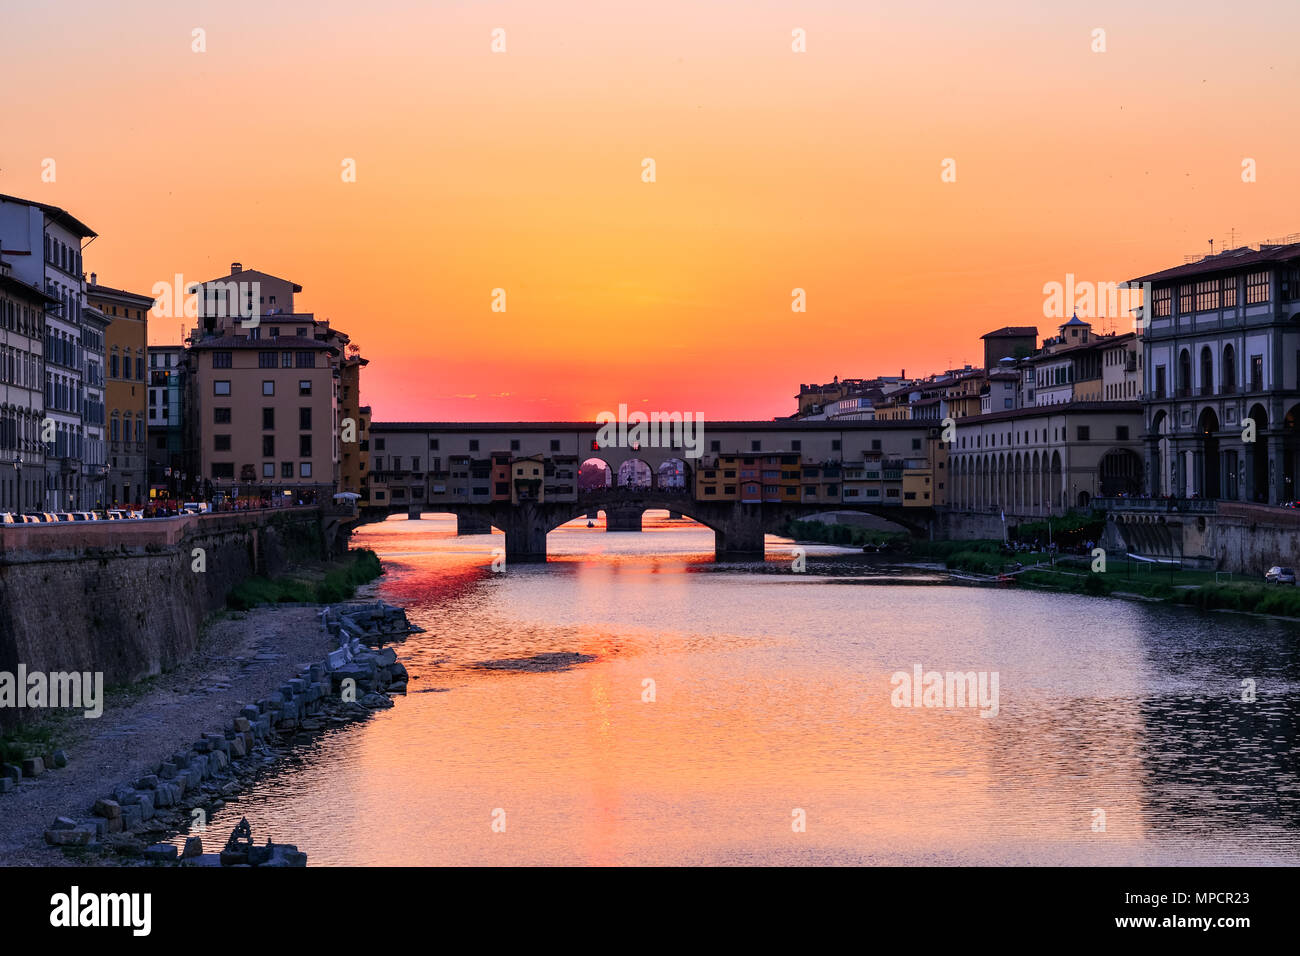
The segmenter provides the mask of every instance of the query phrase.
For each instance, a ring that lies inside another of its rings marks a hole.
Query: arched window
[[[1190,354],[1187,349],[1183,349],[1179,356],[1178,383],[1179,395],[1185,397],[1191,395],[1192,384],[1191,379],[1191,367]]]
[[[1235,391],[1236,382],[1235,353],[1233,345],[1229,344],[1224,347],[1221,376],[1222,393],[1231,394]]]
[[[1208,346],[1204,346],[1201,351],[1200,358],[1200,395],[1209,395],[1213,394],[1213,359],[1211,350]]]

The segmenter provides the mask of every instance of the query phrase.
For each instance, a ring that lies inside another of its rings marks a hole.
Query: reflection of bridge
[[[594,510],[605,510],[611,530],[638,530],[645,509],[664,509],[685,515],[714,530],[718,555],[761,555],[764,533],[780,532],[788,520],[831,511],[872,513],[919,535],[928,531],[935,507],[944,504],[947,450],[940,442],[937,421],[833,421],[709,422],[690,432],[627,433],[611,443],[608,430],[590,422],[486,423],[446,422],[373,424],[369,431],[370,473],[361,503],[362,521],[397,513],[455,513],[462,533],[481,533],[493,525],[505,532],[508,558],[518,561],[545,560],[547,532]]]
[[[483,504],[461,503],[398,506],[385,510],[370,508],[362,520],[379,520],[391,513],[407,513],[411,518],[428,511],[452,513],[467,527],[486,533],[492,526],[504,531],[507,561],[516,563],[546,561],[546,535],[560,525],[603,509],[610,530],[640,531],[642,512],[653,509],[666,510],[692,519],[715,532],[715,554],[719,560],[761,558],[764,552],[764,534],[781,532],[787,521],[835,511],[852,511],[879,516],[917,535],[927,534],[933,509],[851,505],[830,505],[728,501],[708,502],[695,500],[683,490],[675,493],[671,489],[621,487],[581,492],[573,502],[526,501],[515,504],[508,500]]]

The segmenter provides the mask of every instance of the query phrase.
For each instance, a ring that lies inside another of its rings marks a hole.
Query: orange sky
[[[303,284],[299,305],[346,328],[371,360],[362,387],[377,419],[587,419],[618,404],[736,418],[789,414],[798,383],[981,362],[979,333],[1006,324],[1037,324],[1045,333],[1043,283],[1076,277],[1113,282],[1179,263],[1235,230],[1239,244],[1300,231],[1300,129],[1294,121],[1300,66],[1294,50],[1300,7],[1288,0],[1251,4],[1094,2],[1077,11],[1034,2],[865,4],[845,2],[474,2],[173,0],[63,3],[6,9],[0,34],[0,191],[63,205],[101,234],[84,258],[102,283],[144,292],[178,272],[198,281],[224,275],[233,259]],[[151,343],[177,342],[179,322],[154,322]],[[807,290],[807,313],[790,311],[792,288]],[[792,29],[807,31],[807,53],[791,52]],[[491,312],[492,289],[506,289],[507,312]],[[1258,182],[1242,183],[1244,157],[1256,159]],[[505,28],[506,53],[490,52],[494,27]],[[943,159],[956,159],[957,182],[940,181]],[[641,182],[643,157],[655,159],[657,182]],[[1106,30],[1106,53],[1091,52],[1093,28]],[[41,182],[42,159],[56,160],[56,182]],[[357,182],[342,182],[343,159],[357,160]],[[194,28],[206,30],[206,53],[191,51]]]

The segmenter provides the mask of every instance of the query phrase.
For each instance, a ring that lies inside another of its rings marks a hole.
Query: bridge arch
[[[598,457],[590,457],[583,461],[578,469],[577,486],[579,491],[609,488],[612,484],[613,472],[608,462]]]
[[[654,471],[647,462],[639,458],[628,458],[621,463],[618,470],[616,483],[618,487],[649,488],[653,485]]]

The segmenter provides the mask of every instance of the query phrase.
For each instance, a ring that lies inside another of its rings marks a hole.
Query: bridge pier
[[[765,556],[765,525],[762,505],[736,503],[728,519],[719,523],[715,528],[715,559],[721,561],[744,561],[763,560]]]
[[[412,504],[408,506],[407,513],[407,520],[420,520],[422,511],[422,506],[418,504]]]
[[[507,568],[511,563],[541,563],[547,560],[547,535],[550,523],[542,511],[534,504],[522,504],[517,507],[510,509],[493,521],[505,534]]]
[[[643,512],[641,508],[621,508],[616,506],[606,508],[607,532],[642,532],[642,516]]]
[[[681,520],[683,516],[681,512],[669,510],[668,515],[668,520]]]
[[[480,515],[462,514],[457,514],[457,536],[490,534],[492,530],[492,525],[490,520]]]

